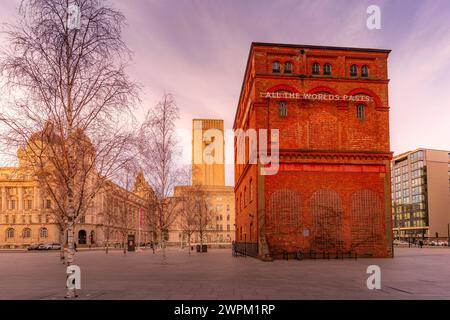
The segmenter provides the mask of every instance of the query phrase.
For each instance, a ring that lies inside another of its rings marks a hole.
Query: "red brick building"
[[[334,257],[348,254],[361,256],[392,257],[390,162],[392,155],[390,149],[387,59],[390,51],[386,50],[258,43],[252,43],[234,125],[234,130],[264,129],[279,130],[279,172],[274,175],[261,175],[261,164],[253,164],[249,159],[249,135],[247,139],[245,164],[235,164],[236,240],[240,251],[245,244],[246,252],[262,258],[278,258],[288,253],[302,252],[303,256]],[[236,139],[235,151],[239,150]]]

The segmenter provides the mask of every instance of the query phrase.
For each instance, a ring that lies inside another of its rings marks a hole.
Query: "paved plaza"
[[[168,250],[164,257],[160,252],[155,255],[148,251],[124,255],[120,251],[115,251],[107,255],[102,251],[78,252],[75,263],[80,266],[82,271],[82,288],[79,299],[112,299],[116,300],[143,299],[197,300],[316,299],[450,299],[450,248],[398,248],[395,259],[319,260],[262,262],[256,259],[240,257],[235,259],[228,250],[213,250],[206,254],[194,253],[190,256],[185,252],[174,249]],[[61,299],[65,292],[65,266],[59,263],[58,252],[14,253],[0,252],[0,299]],[[366,283],[368,276],[365,271],[369,265],[379,265],[382,273],[382,289],[373,291],[367,289]]]

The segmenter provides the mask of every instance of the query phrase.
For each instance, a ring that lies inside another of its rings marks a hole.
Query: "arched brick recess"
[[[302,225],[302,217],[300,197],[298,193],[287,189],[275,191],[271,196],[269,202],[269,213],[270,221],[269,219],[270,230],[276,234],[282,235],[283,234],[287,234],[298,228]]]
[[[323,189],[317,191],[311,196],[310,207],[312,217],[311,248],[313,251],[332,252],[343,251],[343,213],[340,196],[333,190]]]
[[[381,203],[377,194],[370,190],[364,189],[356,192],[352,195],[351,202],[351,226],[352,248],[361,253],[369,253],[373,252],[374,247],[380,240],[380,235],[382,234],[381,225],[382,210]]]

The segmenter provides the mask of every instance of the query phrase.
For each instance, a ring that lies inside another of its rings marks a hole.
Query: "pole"
[[[448,242],[447,244],[450,248],[450,223],[448,223],[448,241],[447,239]]]
[[[142,208],[140,208],[139,210],[138,225],[139,223],[138,228],[138,244],[137,251],[141,251],[141,247],[140,249],[141,243],[141,230],[142,214]]]

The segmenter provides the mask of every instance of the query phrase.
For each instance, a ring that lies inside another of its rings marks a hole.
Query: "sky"
[[[189,163],[191,155],[191,130],[193,118],[207,118],[224,119],[226,128],[232,128],[251,42],[266,42],[317,45],[379,48],[392,50],[389,61],[391,124],[391,149],[396,154],[421,147],[428,148],[450,150],[450,0],[388,0],[382,1],[336,0],[127,0],[108,0],[125,14],[128,22],[122,37],[135,55],[129,71],[130,75],[142,85],[142,110],[155,105],[165,92],[171,92],[175,97],[181,113],[177,124],[185,161]],[[0,6],[0,23],[16,21],[19,0],[2,0]],[[366,11],[369,5],[378,5],[381,10],[381,30],[369,30],[365,23],[369,16]],[[227,165],[227,184],[232,186],[234,181],[232,165]],[[226,141],[227,162],[232,161],[232,141]],[[0,46],[5,45],[0,36]]]

